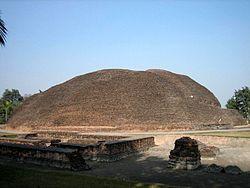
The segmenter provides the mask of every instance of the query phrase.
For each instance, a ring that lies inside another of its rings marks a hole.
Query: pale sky
[[[244,0],[205,0],[167,1],[153,0],[103,1],[99,0],[93,1],[75,0],[71,1],[61,0],[29,0],[0,0],[1,17],[5,22],[8,29],[7,43],[6,47],[0,47],[0,95],[7,88],[19,89],[22,94],[34,94],[40,90],[45,90],[55,85],[63,82],[73,77],[97,70],[111,68],[122,68],[135,70],[158,69],[163,69],[174,72],[187,75],[213,92],[223,106],[233,94],[235,89],[239,89],[244,86],[250,87],[250,1]]]

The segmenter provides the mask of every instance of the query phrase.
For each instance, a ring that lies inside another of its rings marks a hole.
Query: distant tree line
[[[249,124],[250,122],[250,89],[247,87],[243,87],[242,89],[236,90],[234,94],[227,102],[226,107],[229,109],[235,109],[239,111],[248,122]]]
[[[1,98],[0,99],[0,124],[6,123],[11,116],[13,112],[13,110],[19,106],[22,102],[24,99],[21,95],[17,89],[11,89],[13,90],[6,89],[3,94]]]

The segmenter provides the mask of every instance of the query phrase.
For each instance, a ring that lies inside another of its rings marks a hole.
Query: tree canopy
[[[239,111],[243,116],[243,117],[247,119],[248,122],[250,122],[250,89],[247,87],[243,87],[242,89],[236,90],[234,94],[227,102],[226,107],[229,109],[235,109]]]
[[[6,89],[3,94],[2,99],[2,100],[9,101],[13,102],[15,104],[23,101],[23,98],[17,89],[11,89],[13,90]]]
[[[0,123],[6,123],[11,115],[12,115],[14,109],[18,107],[24,99],[19,92],[19,90],[15,89],[11,89],[13,90],[6,89],[3,94],[1,98],[0,99]]]

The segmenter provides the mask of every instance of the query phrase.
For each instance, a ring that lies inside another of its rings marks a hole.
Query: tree
[[[5,113],[3,105],[3,101],[4,100],[0,99],[0,124],[4,124],[5,122]]]
[[[229,109],[235,109],[239,111],[243,116],[243,117],[247,119],[248,122],[250,122],[250,89],[247,87],[243,87],[242,89],[236,90],[234,94],[227,102],[226,107]]]
[[[9,118],[13,112],[15,108],[16,108],[21,104],[24,99],[23,98],[17,89],[11,89],[13,90],[6,89],[2,96],[2,98],[0,98],[0,123],[6,123]]]
[[[6,89],[3,94],[2,99],[2,100],[7,101],[11,101],[14,105],[18,105],[19,103],[23,101],[23,98],[19,92],[20,91],[16,89],[8,90],[10,89]]]
[[[1,46],[5,46],[7,31],[7,27],[6,29],[4,21],[0,18],[0,44]]]
[[[5,112],[5,122],[9,121],[8,120],[8,116],[10,113],[13,107],[13,103],[12,102],[7,100],[8,101],[3,101],[3,105],[2,103],[3,107],[3,108]]]

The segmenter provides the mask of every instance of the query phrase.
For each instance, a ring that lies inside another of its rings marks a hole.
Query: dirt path
[[[200,169],[192,171],[177,171],[167,168],[169,152],[174,146],[174,141],[183,135],[168,135],[159,135],[155,136],[155,141],[158,146],[152,148],[146,152],[139,155],[130,157],[113,163],[92,163],[93,170],[85,173],[92,175],[106,176],[128,180],[135,180],[147,182],[151,182],[164,183],[177,186],[201,187],[246,187],[250,188],[250,139],[238,138],[226,138],[206,136],[190,136],[201,141],[209,145],[213,145],[220,148],[220,152],[216,159],[210,160],[201,159],[203,165]],[[238,165],[245,173],[240,175],[220,174],[213,174],[205,172],[205,167],[213,163],[224,166],[231,165]]]
[[[131,180],[147,182],[164,183],[169,185],[182,186],[195,187],[199,188],[212,187],[250,187],[250,173],[245,173],[240,175],[218,174],[214,174],[208,173],[204,171],[204,166],[197,170],[191,171],[187,171],[179,170],[177,171],[167,168],[168,159],[168,152],[164,151],[161,146],[157,146],[146,152],[146,153],[135,156],[130,157],[126,159],[112,163],[92,163],[93,170],[84,173],[91,175],[100,176],[105,176],[109,177],[122,179],[127,180]],[[161,155],[157,154],[161,153]]]
[[[93,132],[89,132],[86,134],[101,135],[147,135],[151,136],[160,135],[179,135],[188,134],[201,133],[218,132],[229,132],[246,131],[250,131],[250,125],[242,127],[239,128],[229,129],[227,129],[204,130],[200,130],[188,131],[190,130],[182,131],[158,131],[140,132],[132,132],[134,131],[126,132]]]

